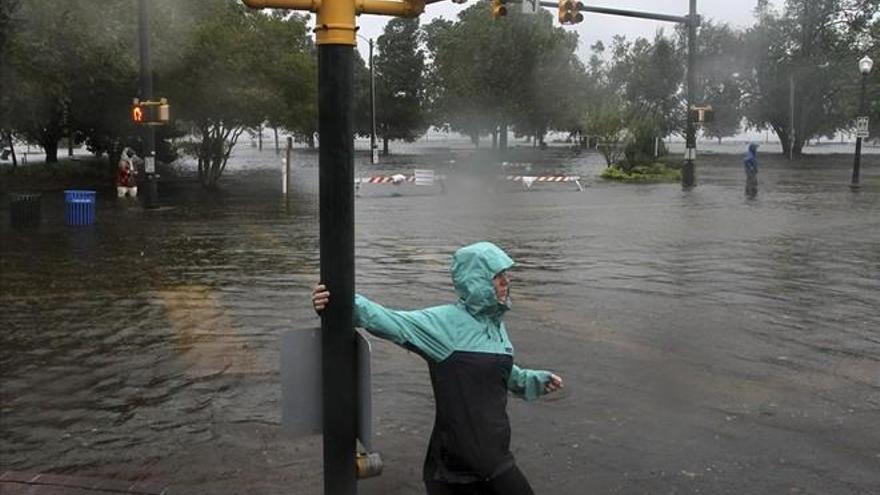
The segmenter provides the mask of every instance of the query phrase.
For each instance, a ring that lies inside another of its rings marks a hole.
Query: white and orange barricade
[[[574,183],[577,187],[579,191],[583,191],[584,188],[581,182],[581,176],[575,176],[560,175],[538,176],[513,175],[506,176],[507,181],[519,182],[523,184],[526,189],[530,189],[536,183]]]
[[[398,186],[407,183],[413,183],[417,186],[433,186],[438,183],[445,191],[444,176],[435,173],[432,169],[415,169],[413,175],[406,175],[401,173],[390,175],[380,175],[368,177],[361,177],[354,180],[357,189],[363,184],[375,184],[394,185]]]
[[[402,174],[396,174],[392,175],[381,175],[369,177],[356,178],[355,181],[356,185],[367,184],[383,184],[400,185],[406,182],[415,182],[415,176],[409,176]]]

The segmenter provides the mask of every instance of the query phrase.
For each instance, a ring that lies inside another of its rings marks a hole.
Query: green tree
[[[536,136],[539,141],[549,129],[575,130],[580,124],[580,103],[585,99],[585,69],[574,54],[577,47],[577,35],[554,26],[550,12],[542,11],[534,16],[524,15],[512,8],[504,19],[492,20],[489,1],[482,1],[459,13],[458,22],[438,20],[426,27],[426,45],[433,61],[430,71],[429,93],[435,125],[446,125],[469,136],[478,145],[480,135],[487,132],[501,135],[500,147],[504,147],[508,126],[513,126],[519,135]]]
[[[667,38],[661,29],[652,42],[640,37],[631,43],[621,36],[615,36],[612,49],[612,60],[608,75],[609,83],[612,88],[619,88],[619,93],[628,105],[628,113],[643,120],[652,122],[656,125],[658,137],[663,137],[675,132],[682,132],[684,128],[686,107],[683,80],[685,72],[684,58],[671,39]]]
[[[317,130],[317,72],[315,50],[308,32],[306,16],[283,14],[278,10],[269,15],[257,15],[253,19],[263,66],[260,68],[266,78],[260,89],[264,92],[260,101],[264,106],[262,110],[269,127],[285,129],[313,144],[312,137]]]
[[[616,97],[596,101],[585,115],[582,126],[585,133],[596,140],[598,149],[603,156],[608,166],[618,163],[623,154],[630,135],[627,129],[627,123],[624,113],[624,104]]]
[[[419,19],[394,18],[387,23],[383,34],[377,40],[377,53],[374,57],[374,67],[376,79],[377,121],[377,132],[383,140],[383,155],[388,155],[388,146],[389,140],[413,141],[423,134],[428,126],[423,106],[425,91],[424,73],[425,69],[425,53],[420,47]]]
[[[354,103],[353,107],[354,133],[360,136],[370,136],[372,127],[370,86],[371,80],[369,68],[357,50],[355,51],[354,72],[353,76],[354,82]]]
[[[187,33],[185,48],[176,59],[169,58],[163,84],[175,105],[177,118],[189,124],[196,139],[189,151],[197,157],[199,179],[206,188],[215,188],[225,169],[230,155],[242,133],[267,121],[296,130],[307,128],[313,121],[307,101],[312,99],[314,88],[307,81],[313,80],[314,68],[305,38],[304,17],[283,18],[247,9],[238,2],[230,0],[220,1],[200,0],[187,3],[189,8],[197,8],[201,20]],[[284,50],[273,49],[280,44]],[[265,52],[271,59],[262,58]]]
[[[716,138],[720,142],[725,137],[734,136],[740,131],[743,118],[742,101],[743,92],[740,81],[749,74],[745,61],[745,55],[742,51],[742,33],[734,30],[726,24],[715,25],[711,21],[702,23],[698,38],[698,56],[697,71],[701,93],[698,99],[700,103],[709,103],[714,111],[714,121],[701,125],[706,136]]]
[[[9,63],[0,63],[0,151],[5,152],[4,146],[8,146],[8,151],[11,155],[13,166],[17,166],[17,161],[14,149],[14,139],[12,126],[11,103],[13,92],[1,88],[11,88],[12,78]],[[10,35],[15,27],[14,17],[20,6],[20,0],[8,0],[0,3],[0,60],[9,60],[7,55],[9,47]]]
[[[4,50],[4,81],[14,98],[9,98],[4,105],[8,128],[12,129],[23,139],[44,149],[47,163],[57,162],[58,142],[66,132],[70,109],[71,82],[82,76],[77,75],[79,54],[88,51],[85,38],[80,30],[71,30],[66,27],[77,21],[77,14],[81,13],[77,1],[66,2],[62,5],[46,0],[23,2],[17,15],[21,22],[8,41]]]
[[[859,57],[856,50],[880,8],[880,2],[873,0],[787,0],[783,13],[778,13],[766,5],[759,5],[757,24],[747,32],[745,37],[747,52],[754,55],[750,61],[752,76],[745,86],[745,106],[747,119],[754,128],[771,128],[782,142],[784,154],[801,155],[804,144],[815,137],[831,135],[837,130],[848,127],[851,117],[846,113],[847,101],[852,99],[853,71],[854,63]],[[794,106],[789,102],[792,89],[794,94]],[[794,113],[792,126],[792,108]],[[788,144],[793,141],[793,148]]]

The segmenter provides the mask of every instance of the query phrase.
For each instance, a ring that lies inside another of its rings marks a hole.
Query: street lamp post
[[[371,163],[374,164],[378,163],[378,158],[376,137],[376,117],[375,94],[375,75],[373,61],[373,39],[369,38],[369,61],[370,83],[371,115]]]
[[[861,82],[861,89],[859,109],[860,118],[868,118],[867,114],[866,89],[867,79],[873,67],[873,60],[866,56],[859,61],[859,69],[862,75]],[[851,188],[857,188],[860,186],[860,168],[862,141],[862,135],[857,135],[856,147],[852,177]]]

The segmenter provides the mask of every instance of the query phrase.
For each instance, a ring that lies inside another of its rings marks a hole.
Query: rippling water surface
[[[516,261],[513,311],[507,321],[521,361],[563,373],[568,383],[564,394],[538,405],[511,404],[515,453],[542,493],[581,493],[584,486],[606,493],[786,493],[794,487],[819,489],[802,493],[880,493],[880,164],[873,154],[866,161],[861,192],[846,189],[848,160],[834,157],[814,158],[794,168],[766,158],[758,197],[745,198],[738,156],[710,156],[700,168],[699,187],[684,193],[678,185],[622,185],[597,182],[598,156],[557,154],[525,173],[539,174],[543,167],[585,175],[588,188],[578,193],[573,185],[541,185],[528,192],[487,193],[472,176],[444,195],[417,186],[364,186],[357,201],[357,290],[394,307],[409,308],[442,303],[453,298],[447,270],[449,254],[460,245],[487,238],[505,247]],[[76,229],[63,226],[61,193],[45,195],[40,228],[14,232],[3,216],[0,288],[0,468],[133,478],[159,476],[181,492],[233,493],[217,487],[255,487],[257,493],[305,492],[319,488],[320,442],[279,438],[278,336],[283,330],[317,324],[306,297],[318,271],[316,155],[298,154],[293,195],[284,201],[274,155],[241,149],[218,193],[207,193],[185,180],[161,185],[165,208],[149,212],[100,190],[96,227]],[[433,410],[424,366],[412,356],[379,342],[375,368],[377,443],[386,451],[387,475],[363,485],[376,493],[419,493],[419,468]],[[412,163],[450,165],[447,153],[400,158],[387,168],[407,171]]]

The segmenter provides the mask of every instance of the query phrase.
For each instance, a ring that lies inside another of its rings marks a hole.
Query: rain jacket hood
[[[490,242],[480,242],[460,248],[453,256],[450,267],[450,271],[456,292],[459,298],[458,302],[473,316],[482,316],[494,318],[500,318],[510,305],[509,299],[503,303],[498,301],[494,290],[493,279],[495,275],[512,267],[515,263],[502,249]]]
[[[748,153],[751,157],[755,158],[758,148],[759,145],[756,143],[750,143],[748,147]]]

